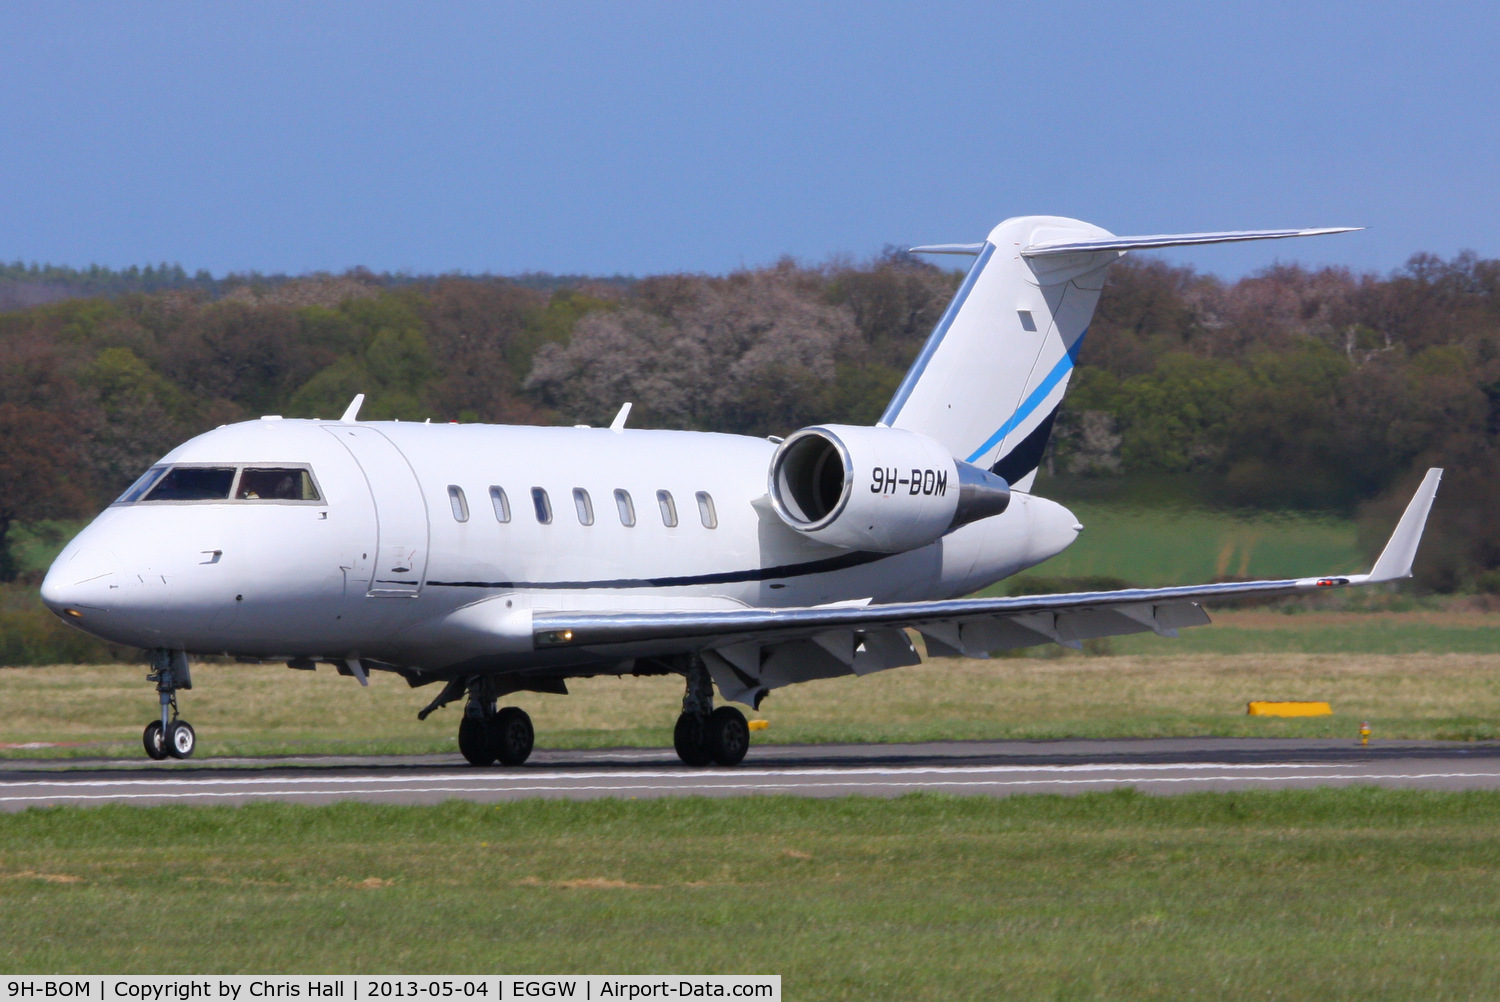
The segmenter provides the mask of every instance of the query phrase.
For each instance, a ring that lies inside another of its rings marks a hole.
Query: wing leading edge
[[[1408,577],[1443,471],[1429,470],[1369,574],[1361,574],[1000,598],[977,598],[870,605],[719,611],[599,613],[538,612],[532,617],[533,643],[537,649],[587,649],[614,656],[638,657],[699,650],[726,699],[756,703],[769,689],[815,678],[867,673],[921,662],[905,629],[922,633],[930,656],[986,656],[993,651],[1051,643],[1078,648],[1086,640],[1147,631],[1174,638],[1178,629],[1210,623],[1202,601],[1311,592],[1328,588],[1379,583]]]

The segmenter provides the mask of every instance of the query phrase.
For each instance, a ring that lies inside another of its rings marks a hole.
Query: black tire
[[[706,722],[704,718],[692,714],[684,713],[679,716],[674,729],[674,747],[679,757],[685,765],[696,767],[709,765],[712,759],[705,742]]]
[[[528,714],[518,707],[505,707],[498,713],[493,725],[492,744],[494,754],[504,766],[518,766],[524,763],[532,752],[534,743],[534,729]]]
[[[152,759],[159,761],[168,758],[168,752],[164,741],[162,726],[160,720],[154,720],[147,724],[143,732],[143,743],[146,754]]]
[[[461,720],[458,736],[459,749],[466,760],[473,766],[487,766],[494,763],[496,755],[491,738],[490,729],[482,719],[465,714]]]
[[[745,758],[750,742],[749,728],[745,716],[737,709],[730,706],[722,706],[713,711],[707,722],[705,737],[705,747],[710,758],[718,765],[728,767],[737,765]]]
[[[166,751],[171,757],[179,759],[187,759],[193,755],[196,745],[196,737],[195,732],[191,725],[183,720],[176,720],[169,724],[164,736],[164,743]]]

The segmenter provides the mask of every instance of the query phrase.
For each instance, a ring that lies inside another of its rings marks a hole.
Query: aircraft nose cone
[[[117,575],[120,562],[112,552],[98,548],[82,548],[61,554],[48,571],[41,587],[41,599],[48,608],[59,615],[69,616],[69,609],[89,608],[100,609],[105,607],[107,594],[112,584],[118,584]]]

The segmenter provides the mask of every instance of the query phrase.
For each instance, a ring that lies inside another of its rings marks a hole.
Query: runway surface
[[[152,804],[241,804],[265,800],[314,804],[348,800],[417,804],[459,799],[487,802],[536,797],[583,799],[786,794],[825,797],[853,794],[893,796],[920,791],[996,796],[1017,793],[1078,793],[1130,786],[1153,794],[1365,784],[1430,789],[1500,789],[1500,743],[1378,742],[1365,749],[1350,741],[1223,738],[1030,742],[953,742],[881,745],[757,746],[739,768],[684,768],[669,749],[538,751],[524,768],[469,768],[457,755],[211,759],[160,763],[126,760],[0,760],[0,809],[109,803]]]

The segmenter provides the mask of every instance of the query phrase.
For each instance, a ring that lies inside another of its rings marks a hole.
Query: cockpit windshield
[[[278,500],[317,501],[319,496],[309,470],[304,468],[266,468],[247,467],[242,471],[235,494],[237,500],[273,499]]]
[[[310,467],[292,464],[251,466],[191,464],[153,467],[144,474],[117,500],[117,504],[164,502],[243,502],[320,503],[322,498]]]
[[[223,500],[228,498],[236,471],[234,467],[197,467],[179,466],[171,469],[145,494],[142,501],[186,501]]]

